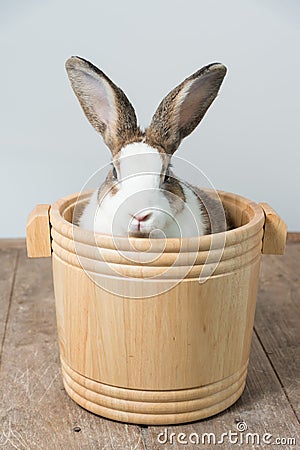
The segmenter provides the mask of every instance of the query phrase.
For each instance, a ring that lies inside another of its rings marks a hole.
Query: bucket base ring
[[[190,422],[206,418],[221,412],[236,402],[241,395],[245,387],[246,381],[248,360],[239,371],[232,375],[214,383],[197,388],[192,388],[169,391],[159,391],[127,389],[122,387],[116,387],[87,378],[75,371],[62,359],[62,370],[64,386],[67,393],[76,403],[91,412],[104,417],[122,422],[137,424],[154,425],[166,425]]]

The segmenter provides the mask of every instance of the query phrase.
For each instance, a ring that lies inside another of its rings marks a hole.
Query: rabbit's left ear
[[[162,146],[167,153],[171,154],[175,152],[183,138],[190,134],[196,127],[217,95],[227,70],[225,66],[219,63],[214,63],[202,68],[182,82],[182,83],[171,91],[162,101],[158,107],[146,132],[146,140],[153,146],[157,145]]]
[[[92,125],[103,137],[106,144],[114,155],[126,144],[137,140],[141,140],[141,131],[137,125],[137,121],[134,109],[123,91],[118,87],[100,70],[91,63],[79,57],[70,57],[66,63],[66,69],[73,89],[79,101],[86,116]]]

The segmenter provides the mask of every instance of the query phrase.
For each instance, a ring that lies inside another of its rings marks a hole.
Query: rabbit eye
[[[169,169],[168,167],[165,173],[164,182],[165,182],[169,181],[170,177],[170,174]]]
[[[113,167],[113,171],[112,172],[113,178],[117,180],[117,172],[115,167]]]

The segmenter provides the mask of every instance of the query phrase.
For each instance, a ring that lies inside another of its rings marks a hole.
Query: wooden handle
[[[47,257],[51,256],[51,246],[50,225],[49,214],[51,205],[45,204],[38,204],[33,210],[28,217],[26,229],[26,235],[27,253],[28,257]]]
[[[286,240],[287,232],[287,226],[277,213],[270,207],[268,203],[259,203],[264,212],[265,216],[264,234],[263,238],[262,253],[264,254],[283,255],[285,251]]]

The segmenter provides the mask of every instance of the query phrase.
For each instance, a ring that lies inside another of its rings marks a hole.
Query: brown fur
[[[76,203],[76,204],[73,211],[72,223],[75,225],[79,226],[79,221],[89,201],[90,200],[86,200],[85,202]]]
[[[184,207],[184,204],[186,200],[184,192],[180,182],[174,177],[173,173],[170,172],[170,176],[169,180],[164,183],[163,183],[162,187],[166,193],[165,194],[169,202],[173,212],[174,212],[174,215],[179,213]]]
[[[193,191],[199,201],[199,205],[205,219],[205,223],[207,228],[205,234],[209,234],[223,232],[232,229],[232,222],[229,213],[223,205],[217,194],[214,192],[208,192],[205,190],[195,186],[190,185],[189,183],[185,182],[186,186]]]
[[[118,192],[119,189],[117,180],[113,177],[113,170],[111,169],[107,175],[107,176],[104,182],[100,187],[98,190],[97,198],[100,206],[102,201],[105,197],[105,196],[109,194],[114,195]]]

